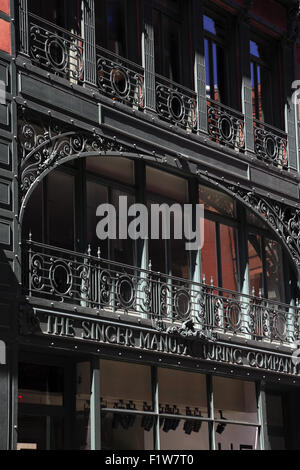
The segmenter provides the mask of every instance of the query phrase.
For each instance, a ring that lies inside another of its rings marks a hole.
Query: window
[[[227,83],[228,79],[227,74],[227,60],[226,56],[227,52],[224,46],[224,33],[222,27],[212,18],[210,16],[204,15],[203,21],[204,23],[204,37],[206,73],[206,89],[207,97],[227,105]]]
[[[180,83],[182,79],[182,16],[181,1],[175,1],[169,2],[163,1],[156,2],[153,14],[155,53],[155,69],[158,74],[162,75],[171,80]]]
[[[226,450],[259,449],[259,423],[255,383],[216,377],[212,379],[202,374],[164,368],[152,368],[152,374],[149,366],[100,360],[101,387],[102,449],[127,449],[152,450],[154,443],[154,435],[159,432],[160,450],[209,450],[212,434],[215,433],[216,448]],[[207,399],[207,391],[208,385],[212,389],[215,407],[214,413],[215,421],[209,418],[212,414],[211,406]],[[157,395],[151,391],[157,390]],[[150,414],[144,415],[145,410]]]
[[[250,293],[259,296],[272,300],[285,302],[286,300],[284,285],[284,275],[283,256],[281,247],[278,242],[271,238],[271,236],[266,233],[252,227],[249,227],[248,238],[248,249],[249,271]]]
[[[252,89],[253,115],[254,119],[273,125],[281,126],[279,77],[278,60],[277,58],[278,52],[276,45],[271,42],[262,38],[258,38],[254,37],[250,42],[251,77]]]
[[[100,1],[95,1],[95,22],[96,44],[118,55],[132,60],[139,63],[140,57],[138,31],[138,21],[135,0],[102,0]],[[130,18],[130,28],[126,28],[129,23]]]
[[[239,287],[238,276],[237,252],[238,254],[237,235],[238,224],[235,220],[235,210],[234,201],[229,197],[215,190],[199,185],[199,204],[204,204],[205,211],[204,230],[204,244],[201,252],[202,268],[202,275],[208,284],[216,285],[225,289],[236,291]]]
[[[175,212],[171,214],[171,235],[170,240],[163,240],[161,230],[159,240],[149,239],[148,253],[151,261],[153,270],[162,273],[184,278],[188,278],[189,274],[188,254],[185,248],[185,242],[184,238],[179,240],[175,239],[172,229],[176,217],[181,216]],[[147,166],[146,171],[147,201],[150,214],[152,204],[166,204],[170,207],[174,204],[178,204],[182,207],[183,204],[188,202],[188,185],[187,180],[161,171]],[[161,216],[160,230],[163,224],[163,221]]]

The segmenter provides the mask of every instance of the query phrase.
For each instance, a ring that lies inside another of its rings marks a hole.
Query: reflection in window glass
[[[165,197],[171,201],[175,201],[185,203],[188,201],[188,185],[187,180],[165,172],[156,169],[148,166],[146,169],[146,179],[147,191],[156,194],[160,195]]]
[[[235,217],[235,207],[233,199],[229,196],[224,193],[222,193],[211,188],[205,186],[199,185],[199,204],[203,204],[205,210],[222,215],[231,217]]]
[[[49,226],[49,243],[55,246],[72,250],[74,249],[74,200],[74,177],[64,172],[54,170],[48,176],[48,188],[47,186],[48,194]]]
[[[216,431],[215,436],[216,442],[216,446],[217,450],[229,451],[252,450],[259,450],[259,432],[257,427],[252,427],[232,425],[220,423],[216,423],[215,427]]]
[[[153,430],[154,418],[147,416],[139,416],[131,414],[121,414],[102,411],[101,416],[101,438],[102,442],[101,446],[102,450],[153,450]]]
[[[284,294],[282,272],[283,274],[282,251],[280,245],[276,241],[265,239],[265,253],[267,288],[268,299],[280,301],[284,301]]]
[[[204,223],[204,243],[203,247],[201,251],[202,267],[202,277],[205,278],[207,284],[210,284],[212,279],[214,284],[218,283],[217,253],[216,240],[216,223],[205,218]]]
[[[222,287],[229,290],[236,291],[238,290],[237,260],[237,248],[236,244],[237,242],[236,231],[233,227],[222,225],[220,225],[220,236],[221,256],[222,264],[221,262],[222,272]]]
[[[63,406],[64,378],[64,372],[63,368],[43,365],[21,363],[19,366],[19,378],[18,385],[19,383],[18,399],[20,404],[24,403],[31,404],[58,406]]]
[[[144,410],[146,406],[152,407],[151,368],[150,367],[133,364],[102,360],[100,361],[101,379],[101,397],[103,406],[110,408],[129,408],[140,410]]]
[[[130,160],[125,158],[109,157],[90,157],[86,159],[86,167],[87,171],[100,176],[105,177],[121,182],[125,184],[134,184],[134,162]]]
[[[258,235],[249,233],[248,246],[249,273],[250,285],[250,294],[256,296],[263,295],[263,269],[261,243],[261,237]]]
[[[175,414],[200,416],[207,417],[206,379],[204,375],[167,369],[159,369],[158,372],[159,396],[160,410],[162,412],[169,413],[170,408]]]
[[[160,430],[160,450],[209,450],[209,445],[208,424],[200,421],[194,421],[165,418],[160,418],[161,427]]]
[[[214,400],[215,414],[215,419],[225,419],[243,422],[254,423],[258,423],[257,409],[256,390],[255,383],[238,380],[219,377],[214,377],[213,380]]]

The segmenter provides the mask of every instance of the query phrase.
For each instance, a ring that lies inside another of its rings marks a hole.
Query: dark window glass
[[[91,388],[91,379],[90,362],[81,362],[76,365],[76,450],[91,450],[91,421],[90,410]]]
[[[54,170],[50,173],[47,179],[48,203],[48,207],[49,239],[49,243],[56,246],[72,250],[74,249],[74,227],[75,223],[74,216],[74,177],[61,171]]]
[[[215,20],[204,14],[203,23],[204,21],[205,47],[206,79],[206,87],[207,97],[227,105],[227,76],[226,51],[223,42],[223,35],[222,28],[218,25],[217,25]]]
[[[119,201],[120,197],[127,197],[127,207],[129,208],[135,201],[134,196],[124,191],[113,189],[112,192],[112,203],[116,209],[116,213],[117,219],[116,218],[117,228],[117,239],[112,241],[113,257],[115,261],[134,266],[135,264],[135,242],[128,237],[125,240],[120,238],[119,227],[121,215],[119,211]],[[128,227],[131,220],[129,216],[126,224],[126,219],[123,224],[123,225]]]
[[[164,11],[155,9],[153,11],[154,34],[155,48],[155,64],[156,72],[176,82],[181,82],[181,69],[182,63],[181,56],[182,26],[181,20],[172,18]]]
[[[286,450],[286,435],[284,415],[284,410],[283,401],[284,397],[283,395],[269,392],[268,391],[266,395],[267,415],[267,428],[270,446],[270,450]]]
[[[63,406],[64,379],[64,372],[63,368],[50,366],[20,363],[19,368],[19,385],[18,398],[20,404],[24,403],[44,405]]]
[[[253,108],[253,118],[271,124],[273,123],[272,97],[274,82],[273,78],[268,62],[271,58],[268,58],[268,51],[266,47],[252,40],[250,42],[251,68],[252,98]]]
[[[108,255],[108,240],[101,240],[97,237],[96,230],[97,225],[100,219],[96,214],[97,209],[100,204],[104,204],[108,202],[108,188],[102,184],[92,181],[87,181],[87,208],[86,215],[87,219],[86,223],[87,229],[87,242],[91,247],[93,253],[96,254],[99,246],[101,253],[101,257],[107,259]]]
[[[232,227],[225,225],[220,224],[220,236],[221,256],[222,278],[222,287],[225,289],[236,291],[238,290],[238,284],[237,261],[237,243],[236,230]]]
[[[38,186],[31,195],[29,201],[25,210],[23,222],[23,238],[28,239],[30,232],[32,235],[32,241],[43,242],[43,183],[38,185]]]
[[[79,0],[69,2],[58,0],[53,0],[50,2],[46,2],[42,0],[28,0],[28,11],[37,15],[44,19],[53,23],[61,27],[66,28],[70,30],[74,33],[80,33],[81,13],[81,9]]]
[[[18,435],[17,450],[64,450],[64,422],[63,418],[55,416],[19,416],[18,421]]]
[[[122,0],[105,0],[100,2],[96,0],[95,5],[96,29],[96,43],[100,46],[104,47],[117,54],[126,57],[127,53],[126,34],[126,1]]]

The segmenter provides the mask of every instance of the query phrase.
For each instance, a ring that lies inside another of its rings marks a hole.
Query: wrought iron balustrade
[[[116,100],[128,105],[139,108],[144,108],[144,69],[140,66],[109,51],[98,46],[96,49],[97,57],[97,84],[100,92]]]
[[[288,155],[287,140],[288,138],[286,133],[282,131],[264,123],[258,120],[254,119],[254,130],[255,152],[258,158],[267,163],[283,169],[288,169]]]
[[[84,40],[77,35],[37,16],[31,13],[28,14],[29,46],[29,54],[33,63],[46,70],[68,80],[73,83],[82,83],[84,78],[83,56]]]
[[[211,140],[220,144],[234,149],[238,151],[244,150],[245,145],[245,141],[244,118],[243,114],[220,103],[211,99],[207,100],[208,132]]]
[[[180,127],[186,130],[197,131],[197,97],[195,92],[184,87],[161,76],[156,75],[156,109],[159,116],[166,121],[172,124]]]
[[[154,327],[188,335],[190,331],[186,326],[192,321],[196,332],[210,336],[217,332],[234,335],[270,343],[274,342],[290,344],[300,339],[300,329],[299,308],[254,296],[250,296],[208,285],[165,275],[149,270],[145,270],[101,258],[100,253],[94,257],[90,253],[82,254],[29,241],[24,246],[24,287],[29,297],[42,298],[88,308],[99,314],[102,309],[119,314],[125,313],[140,318],[151,319]]]

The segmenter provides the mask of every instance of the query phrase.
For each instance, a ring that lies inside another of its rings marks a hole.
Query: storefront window
[[[100,362],[101,380],[101,405],[102,409],[101,418],[101,426],[102,448],[106,450],[114,449],[123,450],[131,450],[153,449],[153,430],[155,419],[152,415],[143,415],[142,411],[153,412],[152,394],[151,371],[150,367],[132,364],[101,360]],[[112,409],[116,410],[114,413],[105,409]],[[133,413],[140,410],[139,414]]]
[[[103,411],[101,417],[102,450],[153,450],[153,422],[149,423],[149,418],[141,416],[135,415],[111,413]]]
[[[200,421],[184,420],[165,418],[166,419],[160,418],[161,427],[160,428],[160,450],[209,450],[209,442],[208,423]]]
[[[101,395],[102,403],[105,408],[121,408],[135,407],[134,409],[142,411],[147,407],[152,407],[152,396],[151,375],[151,371],[150,367],[125,363],[101,360],[100,362],[101,378]]]
[[[250,423],[258,423],[257,408],[257,404],[255,383],[238,380],[219,377],[215,377],[213,380],[214,400],[215,414],[215,420],[220,419]]]
[[[204,375],[196,374],[168,369],[159,369],[158,372],[159,399],[160,403],[161,411],[167,413],[169,408],[173,408],[175,413],[176,414],[203,417],[207,417],[206,379]]]
[[[21,363],[19,366],[19,385],[18,400],[20,404],[33,404],[57,406],[63,406],[64,380],[63,368],[52,366],[42,366],[34,364],[25,364]]]
[[[215,424],[216,433],[215,435],[217,450],[229,450],[233,451],[248,450],[259,450],[259,433],[257,427],[252,427],[218,423]]]

